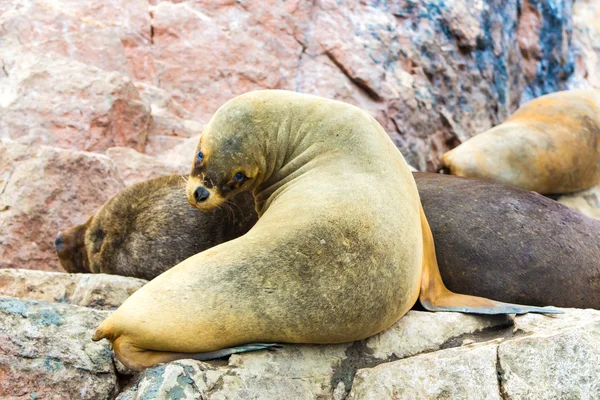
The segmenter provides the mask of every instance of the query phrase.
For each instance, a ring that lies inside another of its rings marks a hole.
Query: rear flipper
[[[127,367],[133,370],[139,371],[153,366],[159,364],[184,359],[192,359],[202,361],[214,359],[227,356],[233,354],[258,350],[267,349],[278,349],[282,345],[275,344],[253,343],[219,350],[210,352],[196,353],[162,352],[140,348],[127,342],[127,339],[121,336],[112,343],[115,354],[120,361]]]
[[[514,304],[500,302],[480,297],[460,294],[452,292],[445,287],[440,274],[435,253],[434,240],[428,223],[421,206],[421,221],[423,233],[423,244],[424,248],[423,267],[421,282],[421,289],[419,298],[422,305],[426,310],[483,314],[513,314],[536,313],[562,313],[563,311],[553,307],[539,307]]]
[[[266,349],[273,350],[278,349],[282,347],[282,345],[278,344],[254,343],[238,346],[230,348],[221,349],[216,351],[200,353],[189,354],[189,358],[196,360],[202,361],[225,357],[234,354],[253,351]]]

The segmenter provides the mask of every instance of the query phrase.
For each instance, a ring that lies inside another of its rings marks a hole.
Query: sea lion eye
[[[238,172],[234,175],[233,180],[237,182],[241,182],[247,179],[246,177],[243,173],[239,172]]]
[[[197,160],[200,162],[202,162],[204,158],[204,155],[202,151],[201,151],[199,152],[198,152],[197,156]]]

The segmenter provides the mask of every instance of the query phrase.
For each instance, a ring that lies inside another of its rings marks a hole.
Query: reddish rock
[[[160,154],[158,157],[161,161],[172,164],[178,164],[188,167],[186,174],[190,172],[195,156],[195,150],[201,135],[197,135],[189,138],[165,152]]]
[[[237,2],[233,1],[184,3],[158,2],[152,9],[153,41],[152,54],[156,62],[158,86],[173,94],[174,98],[197,119],[206,120],[224,101],[249,90],[271,88],[295,90],[342,100],[359,106],[371,112],[385,128],[408,160],[422,170],[435,168],[442,153],[474,135],[500,123],[523,102],[541,94],[564,88],[573,67],[573,55],[569,45],[571,30],[571,3],[561,1],[551,6],[544,1],[534,3],[469,1],[460,3],[436,0],[388,2],[337,2],[322,0],[311,4],[298,1]]]
[[[153,43],[152,54],[155,62],[159,86],[171,93],[181,105],[192,112],[196,120],[208,120],[220,105],[238,94],[257,89],[276,88],[293,89],[303,47],[293,36],[296,22],[288,9],[301,7],[304,3],[297,1],[286,3],[273,0],[253,3],[231,1],[215,2],[207,0],[177,4],[162,2],[152,8]]]
[[[173,162],[164,162],[160,156],[156,158],[143,154],[139,153],[133,149],[121,147],[107,149],[106,155],[111,158],[117,167],[120,176],[125,185],[129,186],[135,183],[167,175],[176,174],[180,174],[185,175],[189,174],[191,162],[184,164]],[[192,158],[193,150],[189,150],[191,151],[190,157]]]
[[[112,161],[105,156],[97,154],[64,150],[43,146],[28,146],[17,144],[0,144],[0,268],[15,268],[38,269],[53,271],[62,271],[54,249],[54,239],[61,229],[83,223],[107,200],[121,190],[124,186]]]
[[[182,143],[191,136],[200,134],[204,128],[204,124],[190,119],[192,117],[191,113],[174,100],[170,94],[164,90],[148,84],[138,82],[135,85],[139,92],[141,97],[145,104],[151,108],[152,117],[148,127],[148,136],[145,148],[145,153],[152,155],[156,155],[164,152]]]
[[[40,0],[33,0],[25,2],[11,2],[11,7],[5,7],[6,12],[0,16],[0,45],[5,47],[9,44],[20,44],[30,51],[42,54],[51,51],[78,61],[98,67],[108,71],[117,71],[136,79],[152,79],[154,72],[153,61],[150,56],[149,49],[151,38],[150,17],[147,0],[112,0],[110,4],[91,0],[68,0],[57,2],[51,2]]]
[[[150,119],[150,111],[141,100],[136,89],[130,80],[115,72],[108,72],[53,54],[45,55],[23,52],[12,48],[0,50],[0,57],[3,61],[4,76],[0,75],[0,138],[8,138],[26,144],[47,144],[67,148],[90,151],[100,151],[113,146],[127,146],[143,151],[146,141]]]

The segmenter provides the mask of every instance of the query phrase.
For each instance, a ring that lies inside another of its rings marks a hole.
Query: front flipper
[[[423,233],[423,247],[424,245],[423,268],[421,282],[421,288],[419,299],[423,307],[429,311],[440,311],[485,314],[513,314],[536,313],[562,313],[563,311],[553,307],[539,307],[505,303],[492,300],[481,297],[467,295],[454,293],[446,288],[442,280],[439,270],[436,257],[433,237],[424,213],[421,206],[421,222]]]
[[[213,359],[220,358],[234,354],[253,351],[267,349],[273,350],[283,347],[279,344],[253,343],[249,344],[228,348],[221,349],[216,351],[200,353],[190,354],[189,358],[200,361],[210,360]]]
[[[150,350],[142,348],[130,343],[126,337],[121,336],[111,342],[116,356],[126,367],[136,371],[140,371],[158,364],[170,362],[183,359],[192,359],[202,361],[218,358],[237,353],[266,349],[276,349],[281,347],[281,345],[275,344],[253,343],[219,350],[210,352],[194,353],[167,352]]]

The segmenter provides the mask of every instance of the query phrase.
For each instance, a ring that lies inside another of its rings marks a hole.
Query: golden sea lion
[[[252,227],[257,219],[252,196],[248,193],[242,193],[234,198],[224,207],[207,212],[203,212],[190,206],[185,196],[185,180],[180,175],[171,175],[137,183],[123,190],[105,203],[97,213],[84,224],[66,230],[56,238],[55,245],[61,266],[68,272],[82,272],[105,273],[136,277],[149,280],[187,258],[204,250],[242,235]]]
[[[551,312],[556,309],[513,305],[450,292],[443,285],[436,262],[432,235],[422,209],[414,179],[403,157],[380,125],[366,112],[345,103],[287,91],[258,91],[237,97],[222,106],[212,118],[198,144],[197,155],[187,186],[188,201],[200,209],[209,210],[219,206],[230,197],[244,191],[253,191],[259,220],[245,235],[191,257],[157,277],[135,293],[98,327],[93,339],[109,338],[118,357],[128,368],[137,369],[181,358],[202,358],[210,355],[247,350],[244,344],[257,342],[320,343],[348,342],[371,336],[389,327],[408,311],[419,298],[428,310],[491,313]]]
[[[589,188],[600,181],[600,90],[573,90],[559,92],[539,97],[518,109],[508,120],[497,126],[470,139],[456,148],[445,153],[442,158],[442,167],[448,169],[451,174],[460,176],[489,179],[545,194],[568,193]]]

